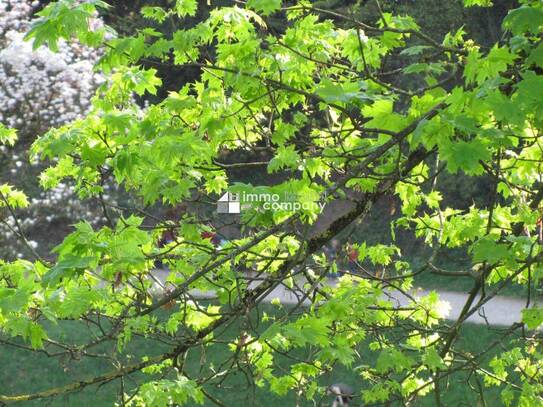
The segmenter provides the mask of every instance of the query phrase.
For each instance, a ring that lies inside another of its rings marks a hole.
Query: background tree
[[[70,231],[69,226],[83,216],[94,224],[100,224],[102,217],[101,211],[94,210],[94,205],[78,200],[69,183],[59,183],[55,188],[45,191],[39,187],[37,176],[46,167],[37,161],[30,162],[28,155],[29,146],[34,142],[37,136],[56,126],[60,126],[83,116],[89,110],[91,97],[103,80],[102,74],[93,71],[93,66],[99,59],[100,51],[73,41],[60,41],[58,51],[54,52],[45,47],[32,50],[32,43],[24,40],[25,34],[29,31],[34,13],[44,7],[39,1],[19,1],[3,1],[0,5],[0,122],[18,130],[19,141],[15,147],[8,150],[2,145],[1,172],[3,180],[25,189],[30,198],[28,208],[18,213],[18,223],[9,214],[2,216],[0,225],[1,255],[6,259],[28,256],[35,249],[44,256]],[[30,248],[16,237],[21,233],[33,237],[29,240]],[[100,26],[102,21],[97,17],[93,24]]]

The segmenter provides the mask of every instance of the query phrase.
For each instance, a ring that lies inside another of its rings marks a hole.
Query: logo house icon
[[[236,214],[240,214],[240,201],[239,194],[235,193],[226,192],[223,196],[221,196],[217,202],[217,213]]]

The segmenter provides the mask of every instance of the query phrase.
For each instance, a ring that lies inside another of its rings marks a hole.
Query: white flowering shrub
[[[75,119],[87,112],[91,98],[97,86],[102,80],[101,76],[93,71],[93,66],[99,56],[98,51],[82,46],[76,42],[64,42],[59,44],[59,53],[54,53],[43,46],[33,51],[31,41],[25,41],[24,36],[29,28],[32,14],[37,2],[17,1],[0,2],[0,57],[0,121],[6,125],[17,129],[22,137],[38,134],[53,126],[58,126]]]
[[[0,3],[0,43],[4,37],[5,38],[6,33],[10,31],[24,32],[28,30],[30,21],[30,17],[39,5],[39,1],[11,0],[3,0]]]
[[[37,249],[40,245],[49,246],[55,243],[55,234],[61,236],[65,229],[77,219],[84,218],[92,222],[98,222],[102,215],[98,204],[83,204],[74,196],[71,186],[64,183],[49,191],[41,191],[33,182],[39,170],[39,163],[30,164],[25,152],[27,146],[39,136],[52,127],[60,126],[82,116],[88,111],[91,99],[96,89],[103,81],[101,75],[93,71],[93,67],[100,56],[100,52],[76,42],[60,42],[58,54],[45,47],[33,48],[32,41],[25,41],[24,37],[30,28],[33,14],[40,8],[39,2],[22,0],[0,0],[0,122],[7,126],[18,130],[20,144],[14,148],[0,147],[2,183],[6,182],[20,187],[32,197],[29,207],[18,215],[17,223],[11,213],[0,213],[0,252],[10,257],[19,257],[30,248],[17,240],[18,226],[22,229],[33,249]]]

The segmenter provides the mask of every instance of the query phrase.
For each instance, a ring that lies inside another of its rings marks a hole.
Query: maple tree
[[[486,387],[499,387],[503,404],[542,405],[540,338],[536,330],[543,322],[543,309],[529,306],[534,294],[529,288],[542,276],[541,236],[543,67],[543,4],[525,0],[503,20],[504,38],[488,50],[479,46],[460,29],[439,39],[421,31],[412,17],[381,13],[374,25],[304,2],[288,5],[281,1],[251,0],[212,9],[207,18],[189,28],[176,23],[197,12],[197,0],[177,0],[172,7],[145,6],[140,11],[150,24],[131,36],[118,36],[107,25],[93,26],[97,12],[108,13],[108,4],[99,0],[80,2],[61,0],[44,7],[26,37],[36,49],[46,46],[55,52],[63,41],[77,39],[82,45],[104,48],[96,67],[105,77],[86,115],[40,136],[31,149],[32,157],[50,162],[39,178],[44,189],[71,181],[80,199],[98,199],[103,210],[104,226],[94,227],[83,218],[54,251],[54,258],[40,257],[3,262],[0,267],[0,328],[7,344],[53,355],[91,359],[100,344],[116,344],[107,357],[111,370],[58,387],[24,394],[0,394],[1,404],[60,396],[111,381],[120,384],[119,405],[159,406],[207,403],[222,405],[222,385],[238,371],[252,385],[279,396],[294,392],[299,402],[321,402],[326,388],[321,378],[340,364],[363,384],[355,396],[361,405],[410,405],[428,397],[441,406],[449,378],[467,370],[479,385],[474,391],[483,404]],[[401,214],[391,225],[391,243],[354,243],[348,250],[353,267],[335,285],[327,283],[327,273],[338,266],[322,250],[335,237],[368,214],[373,204],[392,194],[401,202]],[[459,340],[463,323],[512,283],[526,286],[528,302],[521,321],[502,332],[482,353],[470,354]],[[296,211],[243,204],[240,215],[216,215],[214,202],[226,192],[321,198],[329,205],[349,195],[354,205],[318,227],[321,207],[306,205]],[[422,273],[438,273],[474,281],[458,320],[446,322],[438,295],[412,296],[413,277]],[[447,206],[440,191],[441,173],[488,180],[492,193],[484,203],[461,209]],[[432,252],[421,267],[414,269],[394,240],[396,231],[408,231],[425,242]],[[471,255],[472,268],[458,273],[434,266],[440,250],[461,248]],[[24,193],[7,184],[0,186],[0,206],[13,220],[28,203]],[[93,335],[83,344],[56,337],[48,325],[77,321]],[[197,69],[199,75],[179,89],[163,89],[160,69]],[[286,307],[273,300],[274,313],[262,313],[262,302],[278,287],[287,287],[297,304]],[[189,357],[222,348],[222,360],[193,372],[184,367]],[[135,198],[131,207],[113,204],[103,195],[107,184],[123,188]],[[126,349],[137,337],[158,346],[155,354],[127,358]],[[223,242],[213,241],[220,223],[234,223],[240,235]],[[256,186],[236,181],[234,170],[269,175]],[[482,365],[484,354],[510,340],[510,350]],[[14,144],[16,131],[1,126],[0,142]],[[273,17],[285,19],[284,31],[271,30],[268,20]],[[159,205],[173,208],[169,215],[159,216],[150,209]],[[179,29],[164,36],[160,25],[171,22]],[[376,353],[374,362],[360,357],[362,348]],[[398,305],[391,293],[409,298],[407,305]],[[158,263],[169,269],[163,280],[155,270]],[[124,380],[137,374],[137,385],[125,387]],[[469,0],[465,6],[490,6],[489,2]],[[25,243],[27,238],[14,222],[14,233]],[[167,90],[145,105],[139,101]],[[515,331],[523,331],[521,339],[511,339]],[[286,367],[277,361],[286,357],[291,362]],[[391,69],[391,59],[402,64]]]

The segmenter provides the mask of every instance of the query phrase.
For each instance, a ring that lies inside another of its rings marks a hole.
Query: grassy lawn
[[[111,365],[105,360],[98,358],[86,358],[82,360],[67,358],[52,358],[40,353],[31,352],[5,345],[0,345],[0,393],[13,395],[28,392],[33,392],[73,382],[79,379],[111,370]],[[219,397],[228,407],[245,406],[264,406],[268,407],[281,406],[295,406],[296,402],[293,394],[280,398],[260,389],[248,390],[251,386],[244,374],[239,373],[228,376],[220,388],[208,389],[211,394]],[[26,406],[112,406],[119,391],[119,381],[98,387],[92,386],[79,393],[47,400],[19,403]],[[191,375],[195,375],[200,371],[208,372],[213,366],[217,366],[229,352],[226,345],[204,350],[196,349],[189,354],[185,369]],[[444,400],[446,405],[455,406],[472,406],[477,404],[473,392],[467,391],[466,374],[458,373],[450,382],[443,384]],[[497,333],[482,326],[466,325],[461,332],[461,340],[469,351],[476,352],[482,350],[496,337]],[[362,388],[362,381],[339,365],[333,372],[321,378],[321,384],[326,386],[338,381],[349,384],[358,391]],[[77,342],[85,340],[88,334],[85,329],[79,329],[75,323],[62,323],[51,328],[51,332],[59,339],[68,334]],[[134,359],[146,354],[153,355],[160,353],[161,347],[136,338],[125,352]],[[487,389],[487,405],[500,405],[498,391]],[[376,359],[377,353],[362,349],[362,359],[366,364]],[[125,384],[128,388],[133,387],[142,378],[141,374],[135,374]],[[96,351],[108,353],[114,349],[114,342],[100,346]],[[434,401],[431,395],[418,403],[419,406],[434,406]],[[285,369],[291,363],[289,359],[281,358],[277,362]],[[231,337],[237,327],[233,325],[224,337]],[[297,357],[307,357],[307,350],[296,352]],[[216,405],[206,401],[206,406]],[[306,402],[303,406],[313,405]]]

